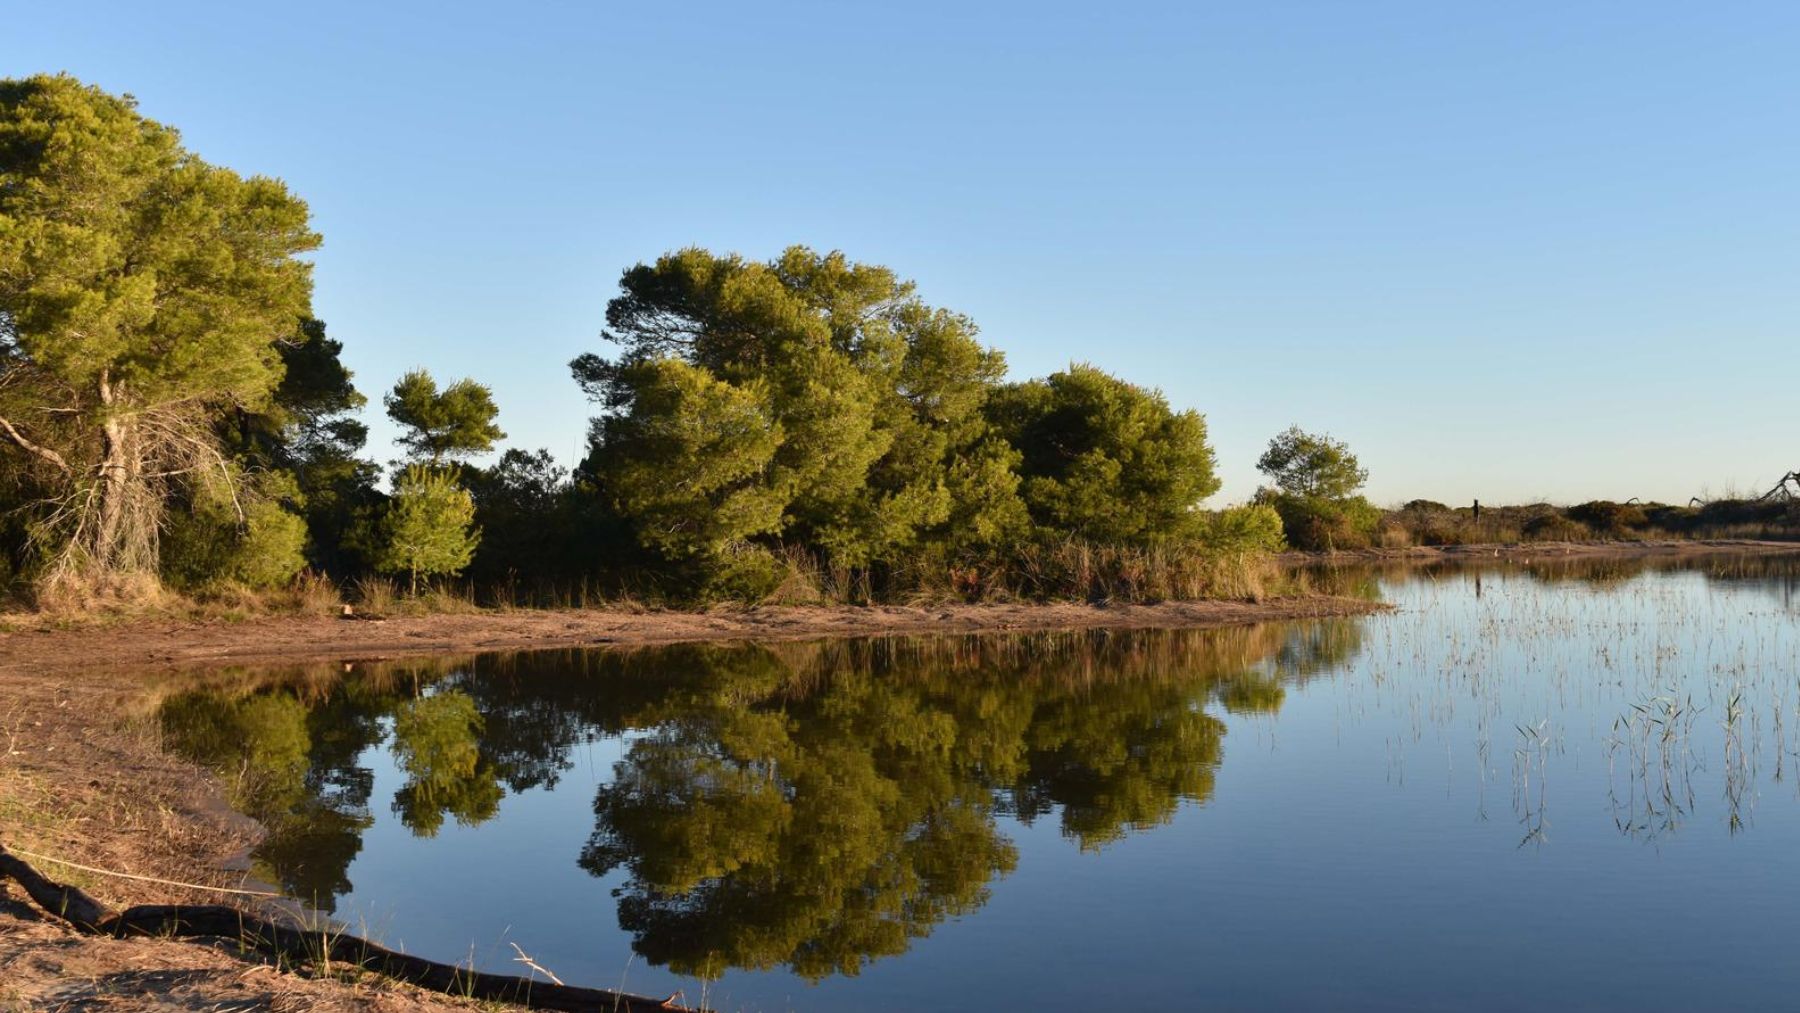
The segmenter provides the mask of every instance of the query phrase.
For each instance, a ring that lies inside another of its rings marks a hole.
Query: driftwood
[[[1800,471],[1786,473],[1775,486],[1756,500],[1757,502],[1778,501],[1793,501],[1800,498],[1794,490],[1800,490]]]
[[[53,882],[0,845],[0,882],[10,877],[40,908],[64,921],[81,933],[121,938],[137,936],[220,937],[264,953],[322,965],[353,966],[444,994],[514,1003],[534,1009],[589,1013],[660,1013],[689,1010],[675,1003],[675,995],[665,1000],[602,989],[586,988],[482,972],[399,953],[355,936],[315,931],[278,923],[223,905],[139,905],[117,912],[78,888]]]
[[[1789,503],[1800,502],[1800,471],[1791,471],[1783,476],[1770,490],[1748,501],[1754,503],[1783,502]],[[1688,506],[1707,507],[1710,502],[1697,497],[1691,497]]]

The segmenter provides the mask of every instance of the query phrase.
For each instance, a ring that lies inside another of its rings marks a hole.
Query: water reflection
[[[1799,926],[1800,889],[1789,860],[1800,830],[1792,728],[1800,727],[1800,637],[1795,558],[1487,561],[1480,567],[1412,565],[1308,575],[1398,605],[1369,619],[1204,633],[1072,634],[550,653],[211,677],[173,685],[160,710],[168,741],[217,768],[272,833],[258,854],[265,876],[413,950],[513,971],[511,938],[570,980],[616,983],[632,947],[631,984],[655,992],[712,990],[720,1008],[991,1007],[1104,1008],[1128,988],[1216,1008],[1441,1008],[1446,1001],[1512,1009],[1555,995],[1584,1008],[1701,1008],[1720,993],[1778,1007],[1800,984],[1780,948]]]
[[[1608,592],[1650,575],[1684,573],[1702,575],[1710,583],[1751,586],[1766,592],[1792,612],[1800,599],[1800,557],[1791,552],[1736,553],[1727,547],[1715,551],[1633,557],[1559,556],[1508,558],[1455,557],[1425,560],[1358,561],[1347,563],[1325,562],[1299,567],[1305,585],[1322,592],[1376,600],[1386,597],[1381,589],[1412,581],[1469,580],[1478,597],[1482,579],[1520,577],[1547,587],[1576,586]]]
[[[1356,620],[1224,630],[893,639],[762,645],[685,645],[653,650],[540,652],[257,674],[225,673],[182,685],[160,704],[160,725],[170,746],[226,775],[239,804],[270,832],[256,854],[263,875],[327,913],[351,886],[347,872],[374,820],[370,758],[381,749],[404,780],[389,802],[393,816],[417,837],[492,819],[506,794],[557,786],[578,743],[619,738],[623,755],[594,797],[594,832],[575,860],[596,877],[621,871],[617,916],[642,956],[682,973],[713,977],[728,968],[787,968],[807,978],[856,973],[869,960],[901,953],[940,922],[982,906],[992,880],[1014,869],[1018,854],[996,821],[1054,819],[1073,846],[1090,851],[1169,820],[1183,802],[1205,802],[1222,756],[1225,727],[1210,705],[1236,713],[1275,712],[1289,685],[1347,662],[1363,643]]]

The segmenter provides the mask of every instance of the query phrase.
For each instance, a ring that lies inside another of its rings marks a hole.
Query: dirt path
[[[509,611],[393,617],[373,621],[296,615],[229,622],[140,621],[119,625],[59,630],[46,624],[0,635],[0,674],[44,675],[99,670],[159,670],[302,660],[359,660],[434,653],[514,650],[612,644],[641,645],[700,640],[784,640],[839,636],[1094,628],[1205,627],[1299,618],[1364,614],[1382,607],[1359,599],[1319,595],[1250,602],[1209,601],[1107,606],[1072,604],[949,605],[940,607],[785,607],[699,613],[613,610]]]

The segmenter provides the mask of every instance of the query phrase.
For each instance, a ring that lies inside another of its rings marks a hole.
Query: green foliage
[[[475,826],[496,814],[503,791],[483,765],[480,744],[484,722],[471,696],[458,690],[449,690],[401,703],[394,711],[394,752],[407,780],[397,793],[392,807],[417,837],[434,837],[447,814],[463,826]]]
[[[63,75],[0,81],[0,301],[19,347],[39,367],[73,388],[113,387],[130,405],[150,405],[194,397],[260,403],[281,378],[274,336],[288,333],[306,310],[310,293],[310,266],[294,256],[319,245],[307,224],[307,208],[279,182],[210,166],[181,147],[177,131],[139,116],[132,99],[115,97]]]
[[[1258,462],[1258,468],[1272,479],[1282,495],[1299,500],[1342,500],[1353,496],[1366,482],[1368,474],[1344,443],[1323,435],[1310,434],[1294,426],[1276,436]]]
[[[267,406],[284,370],[277,341],[309,313],[310,265],[297,256],[318,246],[305,205],[276,180],[238,175],[208,164],[182,147],[176,131],[139,115],[134,103],[59,75],[0,81],[0,357],[6,361],[7,386],[28,390],[30,404],[53,411],[0,416],[0,443],[49,474],[44,500],[81,504],[76,510],[44,508],[43,538],[56,543],[62,573],[102,577],[121,570],[157,570],[157,530],[180,481],[216,459],[215,423],[231,409]]]
[[[475,523],[483,535],[468,572],[470,579],[481,584],[514,586],[522,578],[535,583],[582,575],[584,560],[571,552],[583,536],[572,498],[573,490],[567,470],[557,465],[547,450],[532,452],[511,448],[490,468],[466,467],[461,478],[475,504]]]
[[[1342,499],[1307,498],[1265,491],[1261,496],[1280,516],[1287,541],[1297,548],[1318,551],[1334,551],[1367,548],[1374,544],[1383,513],[1360,495]]]
[[[471,379],[458,379],[440,391],[436,382],[426,370],[414,370],[405,374],[383,398],[387,415],[404,430],[399,439],[415,460],[437,465],[447,458],[455,459],[489,452],[496,441],[506,437],[494,422],[498,412],[489,389]]]
[[[1234,554],[1279,552],[1287,547],[1282,517],[1274,507],[1265,503],[1256,503],[1209,513],[1203,516],[1199,540],[1208,550],[1220,554]]]
[[[417,593],[418,577],[459,573],[471,560],[481,535],[473,526],[474,506],[471,494],[460,486],[456,472],[415,465],[406,468],[396,483],[381,523],[382,540],[376,565],[380,573],[408,574],[413,592]]]
[[[741,544],[733,547],[709,561],[711,565],[703,577],[699,592],[700,600],[760,603],[779,588],[787,575],[787,568],[771,551],[762,546]]]
[[[233,582],[261,590],[287,584],[306,565],[307,529],[305,521],[288,507],[299,493],[290,475],[269,471],[253,477],[239,477],[229,484],[219,481],[197,485],[186,510],[173,512],[163,536],[162,577],[178,588],[196,589],[217,581]]]
[[[1281,518],[1287,541],[1297,548],[1326,551],[1367,548],[1376,542],[1383,514],[1363,497],[1354,495],[1368,477],[1344,443],[1323,435],[1310,434],[1294,426],[1277,435],[1259,460],[1257,468],[1272,479],[1275,487],[1258,489],[1257,502],[1273,507]]]
[[[615,361],[585,354],[572,364],[577,379],[606,412],[595,426],[591,470],[634,523],[633,504],[645,505],[651,519],[635,525],[645,544],[680,557],[712,552],[745,538],[779,536],[827,554],[835,565],[863,566],[905,550],[958,517],[991,536],[1008,531],[1007,479],[992,466],[1004,453],[978,447],[986,430],[981,404],[1005,369],[1000,354],[979,345],[967,318],[926,305],[889,270],[795,247],[766,264],[689,248],[624,272],[621,295],[609,304],[607,338],[625,349]],[[708,418],[723,424],[718,438],[708,437]]]
[[[232,578],[254,588],[276,587],[288,583],[304,568],[307,531],[305,520],[286,509],[278,502],[265,499],[247,504],[245,510],[245,525],[229,573]]]
[[[708,371],[671,357],[633,362],[617,369],[615,391],[629,390],[629,407],[596,421],[594,442],[599,480],[618,512],[632,520],[643,543],[676,559],[719,556],[732,544],[779,528],[785,500],[766,480],[785,433],[772,416],[766,384],[754,380],[738,386],[715,378]]]
[[[283,498],[303,517],[308,533],[307,562],[318,570],[341,574],[366,567],[367,560],[349,546],[352,530],[376,509],[382,495],[374,488],[380,469],[358,456],[367,438],[367,427],[353,416],[366,402],[341,359],[342,343],[329,337],[323,320],[300,320],[297,333],[277,344],[284,372],[269,405],[257,410],[241,408],[220,422],[220,435],[239,466],[247,470],[283,472],[291,477],[295,488]]]
[[[1023,498],[1033,520],[1044,529],[1096,541],[1139,545],[1191,536],[1198,529],[1198,503],[1219,489],[1203,419],[1196,411],[1173,412],[1160,392],[1135,386],[1088,365],[1076,364],[1045,379],[1010,385],[996,390],[986,410],[994,426],[1019,453]]]

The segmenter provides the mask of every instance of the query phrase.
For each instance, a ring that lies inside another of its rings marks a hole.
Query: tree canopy
[[[383,537],[376,565],[382,572],[408,575],[412,590],[417,591],[419,577],[458,573],[470,563],[481,534],[473,528],[474,508],[471,494],[460,486],[456,472],[409,465],[397,481],[381,525]]]
[[[1368,474],[1343,442],[1333,439],[1329,435],[1308,433],[1293,425],[1272,439],[1268,448],[1258,461],[1258,469],[1269,476],[1283,494],[1305,498],[1343,499],[1355,494],[1367,480]]]
[[[624,350],[614,359],[585,354],[572,363],[576,379],[605,411],[593,428],[594,471],[610,479],[609,492],[624,513],[651,506],[638,530],[647,543],[676,552],[717,551],[730,542],[765,533],[797,539],[848,565],[861,565],[909,546],[958,512],[988,513],[979,472],[951,473],[987,436],[981,408],[988,390],[1005,370],[1001,354],[978,344],[969,319],[922,303],[911,284],[883,268],[796,246],[767,264],[688,248],[624,272],[620,295],[608,305],[606,338]],[[667,510],[686,515],[673,524]]]
[[[298,256],[318,246],[305,205],[279,181],[212,166],[182,146],[177,131],[141,116],[130,97],[115,97],[65,75],[0,81],[0,347],[9,393],[0,422],[0,440],[56,474],[42,513],[67,570],[104,573],[157,568],[156,534],[172,484],[206,467],[225,468],[211,424],[228,407],[264,407],[284,375],[279,345],[309,313],[310,265]],[[53,410],[48,414],[18,411],[24,403]]]
[[[1273,506],[1280,514],[1288,541],[1301,548],[1323,550],[1364,547],[1373,541],[1381,512],[1357,493],[1369,475],[1343,442],[1293,426],[1274,437],[1257,466],[1276,483],[1274,489],[1259,489],[1258,500]]]
[[[1146,543],[1193,535],[1199,504],[1219,488],[1203,418],[1194,411],[1174,412],[1160,393],[1133,385],[1088,365],[1076,364],[1045,379],[1009,385],[996,391],[987,411],[995,426],[1019,453],[1023,496],[1035,522],[1046,529],[1103,542]]]
[[[890,270],[795,246],[768,263],[688,248],[625,271],[603,337],[621,348],[617,356],[583,355],[571,364],[577,380],[600,406],[583,472],[643,545],[667,558],[743,566],[746,552],[797,545],[835,567],[896,569],[933,559],[1008,550],[1035,536],[1137,545],[1196,540],[1199,504],[1219,487],[1201,416],[1172,410],[1161,395],[1080,364],[1041,381],[1003,385],[1004,358],[978,342],[972,321],[926,303]]]
[[[413,459],[437,466],[447,458],[454,459],[488,452],[505,434],[495,423],[498,411],[488,387],[467,378],[456,380],[441,390],[428,371],[420,369],[407,372],[383,398],[387,415],[403,429],[398,441],[409,451]]]

